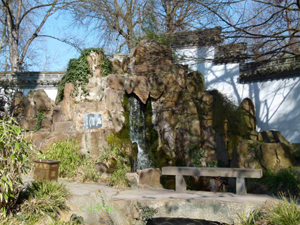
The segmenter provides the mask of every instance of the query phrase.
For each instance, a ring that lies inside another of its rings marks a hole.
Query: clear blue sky
[[[35,60],[38,65],[34,65],[29,69],[32,71],[38,71],[42,70],[51,71],[61,71],[66,70],[68,62],[71,58],[75,58],[79,57],[80,53],[73,47],[67,44],[51,38],[36,38],[32,44],[32,46],[37,52],[38,58]],[[81,47],[85,48],[90,47],[99,47],[96,40],[95,35],[92,34],[86,37],[87,31],[83,28],[78,29],[70,25],[71,18],[65,11],[64,14],[59,16],[54,14],[49,18],[40,33],[41,34],[53,36],[62,39],[66,39],[70,40],[70,37],[75,37],[82,40],[80,43]],[[45,67],[43,66],[48,65]]]

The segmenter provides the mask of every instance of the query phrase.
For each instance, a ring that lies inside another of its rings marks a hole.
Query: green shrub
[[[274,194],[278,193],[279,192],[288,192],[292,194],[293,195],[300,195],[300,178],[293,172],[298,168],[287,168],[285,169],[281,169],[277,171],[272,170],[268,170],[264,171],[264,173],[263,178],[259,182],[266,186],[269,191]]]
[[[91,181],[95,182],[99,180],[100,176],[94,165],[95,165],[96,159],[93,159],[91,156],[79,153],[79,146],[76,139],[69,139],[64,141],[60,141],[52,144],[44,153],[43,158],[61,161],[59,168],[59,176],[69,178],[76,178],[80,179],[81,177],[81,182]]]
[[[82,182],[91,181],[96,182],[100,179],[100,175],[96,168],[95,167],[95,161],[90,157],[89,157],[84,161],[86,161],[85,165],[82,167],[83,171]]]
[[[12,118],[7,118],[4,120],[0,120],[0,208],[4,216],[6,216],[8,211],[12,209],[14,206],[21,190],[22,184],[21,173],[26,173],[30,166],[29,161],[29,155],[33,155],[37,154],[33,150],[32,144],[25,139],[25,132],[22,128],[17,125],[16,121]]]
[[[300,223],[300,207],[298,204],[299,199],[294,198],[290,194],[290,199],[288,200],[286,196],[282,193],[279,193],[279,194],[281,201],[276,204],[275,206],[270,209],[268,214],[267,215],[267,220],[273,225],[299,225]]]
[[[46,215],[57,219],[59,215],[59,211],[67,211],[68,209],[66,202],[66,198],[69,194],[69,191],[64,184],[59,183],[54,181],[33,181],[26,189],[22,197],[26,199],[22,205],[22,214],[25,215],[25,220],[37,220],[41,218]]]
[[[110,178],[109,183],[112,186],[129,186],[129,182],[126,176],[126,172],[128,171],[128,167],[126,164],[128,161],[126,152],[126,148],[128,144],[128,142],[118,138],[118,137],[113,134],[111,134],[107,139],[108,146],[107,147],[103,146],[103,153],[99,156],[99,161],[102,162],[106,163],[110,160],[115,160],[116,162],[116,170],[115,170]]]
[[[111,159],[112,159],[116,160],[118,165],[124,165],[127,161],[126,148],[128,144],[128,142],[124,140],[117,137],[116,135],[112,134],[107,138],[107,142],[108,146],[103,146],[103,153],[100,155],[99,160],[100,162],[104,162],[104,163]]]
[[[29,224],[27,225],[36,224],[48,224],[51,222],[55,222],[59,217],[59,211],[68,211],[65,200],[69,193],[64,184],[60,184],[56,182],[52,182],[46,181],[43,182],[39,181],[34,181],[24,189],[21,193],[19,199],[18,206],[15,211],[0,224]]]
[[[158,212],[157,209],[152,208],[148,206],[143,206],[138,200],[137,204],[136,209],[139,213],[139,218],[144,225],[146,225],[148,221],[152,219],[154,215]]]
[[[300,225],[300,212],[299,199],[294,197],[290,195],[289,199],[281,192],[279,192],[279,201],[274,204],[269,208],[262,209],[262,207],[258,207],[257,209],[253,211],[247,217],[244,211],[241,213],[237,213],[240,225],[252,225],[257,224],[280,225]]]
[[[126,174],[127,172],[125,167],[121,166],[114,171],[109,179],[109,184],[110,186],[119,187],[128,187],[129,185],[129,181],[126,176]]]
[[[50,145],[50,146],[44,153],[44,158],[48,159],[61,161],[61,162],[59,166],[59,176],[62,177],[66,177],[71,178],[75,176],[76,176],[78,167],[86,164],[86,156],[83,154],[78,153],[79,147],[77,140],[73,139],[69,139],[65,141],[59,141]]]
[[[260,207],[258,207],[258,208],[250,212],[249,216],[246,215],[244,209],[243,210],[241,213],[237,213],[238,218],[239,220],[239,224],[242,225],[255,225],[257,221],[261,220],[261,216],[262,214],[260,212]]]
[[[199,151],[195,150],[195,148],[192,152],[191,150],[192,154],[191,158],[193,159],[193,164],[191,164],[195,167],[203,167],[201,160],[204,157],[206,157],[207,151],[201,148]],[[210,160],[212,161],[207,161],[207,166],[205,167],[217,167],[218,163],[218,161],[216,160]]]

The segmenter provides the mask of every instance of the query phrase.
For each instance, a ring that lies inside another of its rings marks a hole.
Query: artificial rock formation
[[[39,132],[27,136],[41,148],[46,148],[55,141],[62,140],[73,137],[78,139],[82,152],[97,155],[101,154],[102,146],[106,144],[106,138],[112,133],[121,134],[122,138],[129,138],[127,99],[134,96],[139,99],[144,108],[150,107],[151,112],[145,116],[146,136],[148,143],[156,143],[147,150],[155,168],[169,165],[178,166],[192,166],[200,163],[204,166],[209,166],[213,162],[217,162],[218,166],[228,167],[231,158],[231,167],[250,168],[261,168],[286,167],[294,163],[293,156],[290,152],[292,146],[277,132],[255,132],[256,124],[254,104],[250,99],[244,99],[239,108],[225,108],[230,106],[222,95],[216,91],[204,91],[204,79],[201,73],[197,72],[188,73],[188,66],[173,64],[171,49],[161,45],[155,41],[145,40],[140,42],[127,58],[120,63],[115,61],[115,70],[117,74],[111,74],[106,77],[98,76],[97,56],[90,56],[88,61],[93,72],[87,85],[88,95],[84,94],[80,87],[76,92],[72,84],[66,84],[64,91],[64,100],[54,107],[50,101],[43,103],[36,94],[32,94],[27,99],[21,96],[17,97],[15,102],[25,107],[15,110],[24,117],[34,119],[38,110],[42,108],[51,119],[41,123],[49,129],[51,120],[51,133]],[[102,114],[103,123],[101,128],[84,130],[84,116],[88,113],[95,113]],[[197,154],[201,152],[201,147],[206,153],[200,160]],[[26,102],[35,102],[36,109]],[[136,151],[130,151],[135,153],[130,157],[136,159]],[[249,151],[249,146],[254,148],[259,150]],[[227,113],[234,112],[233,116]],[[239,119],[237,115],[242,115]]]
[[[25,130],[33,131],[38,121],[37,117],[41,112],[48,121],[52,118],[52,114],[54,105],[54,101],[51,100],[45,92],[44,90],[40,89],[35,91],[30,91],[26,97],[20,92],[16,92],[13,99],[12,106],[12,111],[14,116],[18,118],[20,124]],[[49,124],[47,123],[42,124],[42,128],[49,128]]]

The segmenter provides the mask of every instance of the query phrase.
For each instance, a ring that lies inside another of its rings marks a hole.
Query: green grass
[[[267,216],[267,220],[272,224],[277,225],[299,225],[300,223],[300,206],[296,203],[300,200],[290,195],[290,196],[289,200],[283,193],[279,193],[279,196],[281,201],[274,206],[269,212]]]
[[[247,216],[244,210],[240,213],[237,213],[238,218],[240,222],[239,224],[242,225],[252,225],[256,224],[256,221],[259,221],[261,216],[260,209],[260,207],[258,207],[258,208],[250,212],[249,216]]]
[[[263,177],[260,179],[249,179],[247,184],[249,184],[247,186],[249,193],[264,194],[271,194],[275,195],[279,192],[283,192],[292,194],[293,195],[300,196],[300,178],[298,174],[298,177],[295,171],[300,168],[298,167],[290,167],[292,168],[281,169],[276,171],[274,170],[264,170],[263,173]]]
[[[67,211],[68,209],[65,201],[67,196],[69,195],[69,190],[62,184],[56,182],[50,181],[45,181],[43,182],[39,181],[35,181],[30,184],[22,194],[21,198],[25,199],[22,205],[22,210],[23,214],[27,219],[31,219],[31,217],[36,218],[40,218],[46,215],[51,216],[49,217],[55,218],[59,216],[59,211]]]
[[[110,186],[119,187],[128,187],[129,185],[129,181],[126,176],[127,171],[125,167],[118,167],[112,174],[110,178],[109,179],[109,184]]]
[[[95,182],[99,180],[100,176],[96,169],[94,165],[97,159],[93,159],[91,156],[79,153],[79,147],[78,143],[76,139],[70,139],[54,143],[44,152],[43,157],[47,159],[56,160],[60,161],[59,170],[59,177],[72,178],[81,178],[81,182],[89,181],[93,181]]]
[[[287,169],[282,169],[276,172],[272,170],[270,170],[264,171],[264,175],[261,181],[261,183],[265,185],[271,193],[276,194],[274,193],[283,192],[288,192],[293,195],[300,195],[300,178],[293,172],[297,169],[295,168],[285,168]]]
[[[70,178],[76,176],[77,171],[78,167],[85,164],[85,157],[84,155],[79,153],[79,146],[76,139],[69,139],[65,141],[59,141],[52,144],[50,146],[44,153],[44,159],[58,160],[60,161],[59,168],[59,176],[62,177],[68,177]]]
[[[38,224],[76,224],[76,222],[65,223],[59,221],[59,215],[60,211],[67,211],[69,210],[66,204],[66,199],[69,195],[69,191],[64,184],[62,184],[52,181],[34,181],[24,189],[21,193],[17,204],[14,212],[5,218],[0,218],[0,225],[19,224],[24,224],[28,225],[40,223]]]
[[[263,207],[259,207],[253,211],[247,216],[244,211],[240,213],[237,213],[240,225],[250,225],[259,224],[256,222],[260,221],[259,225],[260,224],[275,225],[300,225],[300,213],[299,198],[294,197],[290,194],[288,199],[281,191],[278,195],[280,201],[276,202],[268,208],[262,210]]]

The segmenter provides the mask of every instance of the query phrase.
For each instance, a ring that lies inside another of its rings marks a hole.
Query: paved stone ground
[[[155,215],[156,218],[187,218],[204,220],[220,222],[229,224],[237,222],[237,213],[243,211],[247,214],[273,197],[265,195],[256,195],[252,194],[242,195],[237,195],[232,193],[192,191],[188,191],[185,193],[178,193],[173,190],[154,188],[139,188],[122,190],[109,187],[104,184],[86,183],[74,183],[60,178],[58,182],[63,183],[69,188],[72,196],[67,201],[68,206],[71,208],[71,212],[62,215],[62,220],[67,221],[73,213],[84,218],[86,224],[114,224],[137,224],[140,215],[136,209],[137,202],[141,202],[143,206],[148,206],[159,210]],[[30,177],[24,177],[25,182],[29,182],[33,179]],[[102,206],[106,207],[106,211],[100,208]],[[88,208],[94,208],[94,210],[89,211]]]

